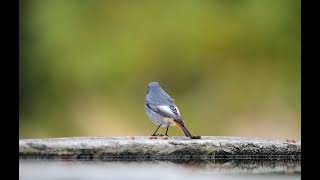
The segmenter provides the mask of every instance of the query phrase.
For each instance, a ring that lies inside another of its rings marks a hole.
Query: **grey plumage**
[[[160,86],[158,82],[151,82],[148,86],[148,91],[146,97],[145,109],[148,116],[151,121],[160,126],[166,126],[168,132],[168,127],[178,125],[183,131],[187,136],[191,136],[190,132],[185,128],[184,123],[184,122],[181,116],[178,108],[174,102],[174,101]]]

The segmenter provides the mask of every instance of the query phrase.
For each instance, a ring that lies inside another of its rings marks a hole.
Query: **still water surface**
[[[268,161],[256,162],[258,161],[202,161],[198,162],[192,161],[174,161],[176,162],[168,161],[110,161],[73,161],[41,160],[29,160],[19,159],[19,175],[21,180],[74,180],[105,179],[125,180],[129,179],[140,180],[187,180],[191,179],[200,180],[211,180],[215,179],[222,180],[276,180],[283,180],[288,179],[292,180],[301,179],[301,169],[300,162]]]

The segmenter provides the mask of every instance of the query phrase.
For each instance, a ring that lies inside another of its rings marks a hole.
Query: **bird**
[[[168,130],[170,126],[176,126],[182,130],[187,137],[193,137],[188,129],[186,128],[185,123],[179,111],[179,110],[174,101],[167,92],[163,90],[158,82],[150,82],[148,85],[145,104],[145,109],[146,113],[150,120],[158,126],[154,133],[150,136],[156,136],[156,133],[161,126],[167,128],[166,131],[165,136],[168,136]]]

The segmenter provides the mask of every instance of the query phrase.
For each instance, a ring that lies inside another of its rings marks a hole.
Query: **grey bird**
[[[182,118],[179,111],[177,106],[175,105],[174,101],[161,87],[158,82],[152,82],[148,84],[147,96],[146,94],[145,110],[150,120],[156,124],[158,126],[156,130],[151,136],[156,136],[156,132],[157,132],[160,126],[167,127],[167,129],[165,135],[168,136],[168,132],[169,126],[176,126],[180,128],[184,133],[187,137],[193,137],[189,131],[185,126],[184,120]]]

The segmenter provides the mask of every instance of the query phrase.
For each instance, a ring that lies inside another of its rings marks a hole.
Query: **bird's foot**
[[[150,138],[151,139],[156,139],[160,136],[161,137],[165,137],[165,135],[161,134],[152,134]]]
[[[153,134],[150,136],[165,136],[162,134]]]

